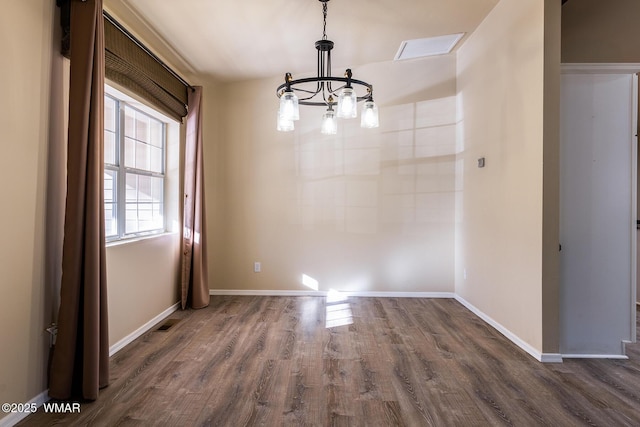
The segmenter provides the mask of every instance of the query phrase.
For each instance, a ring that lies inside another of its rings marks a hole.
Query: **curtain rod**
[[[169,66],[164,62],[148,48],[130,32],[116,20],[107,12],[103,10],[103,16],[119,30],[143,50],[174,77],[181,82],[185,86],[193,91],[195,91],[194,87],[187,82]]]

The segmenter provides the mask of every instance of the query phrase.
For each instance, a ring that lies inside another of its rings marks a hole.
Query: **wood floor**
[[[640,344],[628,346],[629,360],[568,360],[561,364],[542,364],[529,356],[453,299],[350,298],[345,301],[329,301],[321,297],[256,297],[214,296],[209,308],[174,313],[171,318],[182,319],[166,331],[152,330],[111,358],[111,385],[101,391],[98,401],[81,404],[81,414],[45,414],[42,408],[19,424],[23,426],[80,425],[103,426],[208,426],[503,426],[640,426]]]

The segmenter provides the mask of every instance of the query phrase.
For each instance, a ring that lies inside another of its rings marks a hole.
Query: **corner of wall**
[[[543,155],[543,212],[542,249],[543,253],[542,264],[542,327],[543,339],[542,348],[544,352],[558,353],[560,344],[559,305],[560,270],[559,241],[560,206],[560,166],[559,162],[560,144],[560,89],[561,3],[554,0],[545,0],[544,9],[544,82]]]

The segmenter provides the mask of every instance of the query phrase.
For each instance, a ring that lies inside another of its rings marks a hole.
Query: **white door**
[[[636,141],[634,129],[636,120],[636,79],[634,74],[563,74],[561,84],[560,204],[561,208],[560,238],[561,248],[560,329],[560,350],[563,355],[592,357],[605,356],[618,357],[624,354],[623,342],[635,341],[636,195]]]

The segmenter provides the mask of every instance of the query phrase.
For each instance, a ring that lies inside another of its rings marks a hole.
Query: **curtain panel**
[[[67,180],[67,195],[65,216],[61,288],[57,340],[53,352],[49,380],[49,397],[62,400],[74,398],[97,399],[100,388],[105,387],[109,379],[109,352],[106,268],[105,259],[103,149],[104,107],[104,35],[102,11],[102,0],[72,0],[71,5],[70,25],[73,36],[70,41],[71,60],[70,69]]]
[[[183,222],[183,230],[181,278],[181,302],[183,310],[189,303],[193,308],[202,308],[208,306],[209,302],[208,269],[207,271],[206,218],[204,183],[202,120],[202,87],[195,87],[189,91],[185,154]]]

